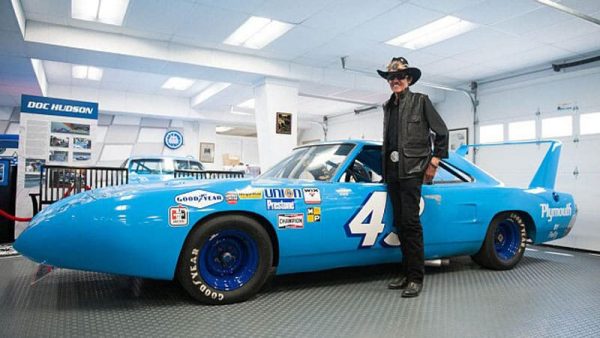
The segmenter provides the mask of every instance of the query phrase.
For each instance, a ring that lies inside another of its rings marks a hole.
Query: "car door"
[[[381,147],[366,145],[359,149],[352,160],[347,165],[339,180],[323,188],[323,203],[321,212],[323,216],[322,232],[326,252],[334,257],[340,266],[347,265],[360,265],[381,262],[381,259],[390,259],[389,255],[382,249],[390,247],[385,242],[392,229],[392,215],[391,208],[385,208],[389,204],[385,185],[382,181],[381,158]]]

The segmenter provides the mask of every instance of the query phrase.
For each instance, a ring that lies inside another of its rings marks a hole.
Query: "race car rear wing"
[[[541,140],[537,141],[527,141],[479,144],[461,145],[455,152],[459,155],[464,157],[468,152],[468,148],[476,148],[500,146],[531,144],[543,144],[548,143],[550,145],[542,161],[529,185],[529,188],[537,188],[539,187],[549,189],[554,189],[556,179],[559,160],[562,143],[556,140]]]

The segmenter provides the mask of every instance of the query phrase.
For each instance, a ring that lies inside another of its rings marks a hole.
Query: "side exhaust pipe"
[[[436,267],[448,266],[450,263],[450,259],[449,259],[445,259],[426,260],[425,262],[425,266]]]

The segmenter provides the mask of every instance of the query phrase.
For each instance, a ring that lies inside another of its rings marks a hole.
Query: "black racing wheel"
[[[524,253],[526,244],[526,230],[524,220],[517,214],[513,212],[505,212],[495,216],[489,225],[484,242],[478,253],[471,257],[475,262],[484,267],[496,270],[505,270],[512,269],[521,259]]]
[[[250,218],[239,215],[227,215],[210,220],[194,228],[188,236],[181,253],[177,269],[177,278],[185,290],[195,299],[205,304],[225,304],[238,302],[246,300],[256,294],[261,288],[269,275],[273,259],[273,248],[268,233],[258,222]]]

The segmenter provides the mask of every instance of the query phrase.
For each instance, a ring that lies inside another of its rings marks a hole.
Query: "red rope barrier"
[[[31,218],[29,218],[17,217],[8,213],[1,209],[0,210],[0,216],[2,216],[10,220],[15,221],[23,222],[27,222],[31,221]]]

